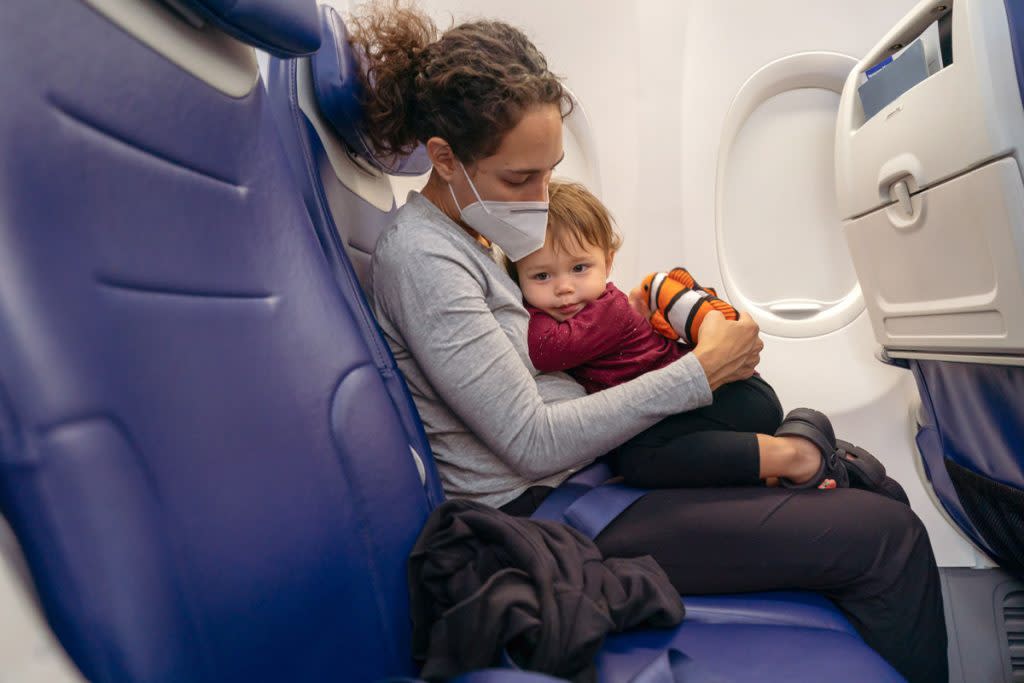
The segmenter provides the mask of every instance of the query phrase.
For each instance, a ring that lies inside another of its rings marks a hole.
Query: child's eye
[[[541,282],[548,280],[550,274],[542,272],[541,273],[537,273],[532,276],[532,279]]]
[[[589,264],[582,263],[580,264],[575,264],[572,268],[572,272],[577,274],[585,272],[589,268]]]

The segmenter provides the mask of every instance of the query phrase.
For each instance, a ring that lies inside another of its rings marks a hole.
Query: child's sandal
[[[836,440],[837,447],[843,452],[843,456],[850,480],[850,486],[875,492],[903,503],[909,505],[909,500],[904,490],[900,484],[886,474],[886,470],[883,464],[869,452],[844,440]]]
[[[797,484],[780,477],[780,483],[787,488],[840,488],[851,487],[871,491],[909,505],[908,497],[899,483],[887,476],[884,465],[868,451],[847,441],[836,439],[831,423],[824,414],[809,408],[799,408],[789,412],[776,432],[775,436],[798,436],[808,439],[817,446],[823,457],[819,471],[805,483]]]
[[[798,436],[811,441],[821,453],[822,459],[818,472],[805,482],[796,483],[784,477],[779,478],[780,484],[786,488],[803,489],[817,488],[822,489],[845,488],[850,486],[850,476],[847,470],[842,450],[838,448],[830,420],[823,413],[809,408],[798,408],[789,412],[775,433],[775,436]]]

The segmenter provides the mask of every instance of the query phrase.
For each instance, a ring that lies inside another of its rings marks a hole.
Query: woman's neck
[[[456,204],[447,182],[434,169],[431,173],[426,185],[420,191],[423,196],[432,203],[475,240],[489,249],[490,242],[476,231],[464,223],[461,219],[459,208]]]

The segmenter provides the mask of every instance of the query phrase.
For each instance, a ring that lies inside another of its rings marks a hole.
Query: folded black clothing
[[[650,556],[605,559],[592,541],[567,525],[510,516],[490,506],[464,500],[450,500],[434,510],[419,536],[409,560],[408,571],[413,627],[413,652],[416,659],[424,662],[421,677],[430,680],[446,679],[478,668],[499,665],[504,651],[521,667],[583,682],[597,679],[593,662],[607,634],[636,626],[672,627],[685,616],[682,602],[663,571]]]

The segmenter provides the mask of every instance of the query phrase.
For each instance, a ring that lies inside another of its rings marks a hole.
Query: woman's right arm
[[[417,240],[415,246],[391,233],[378,244],[374,259],[374,294],[378,311],[401,333],[404,343],[439,397],[499,457],[524,478],[535,480],[591,461],[668,415],[683,412],[711,403],[711,392],[698,355],[690,354],[664,368],[599,393],[557,403],[545,404],[524,358],[526,339],[517,349],[488,306],[483,291],[485,275],[472,273],[447,241]]]
[[[747,313],[741,312],[737,321],[727,320],[720,311],[712,311],[707,314],[701,326],[699,341],[692,354],[696,356],[700,362],[712,390],[730,382],[746,379],[752,376],[760,359],[760,352],[764,346],[759,337],[759,327]]]

